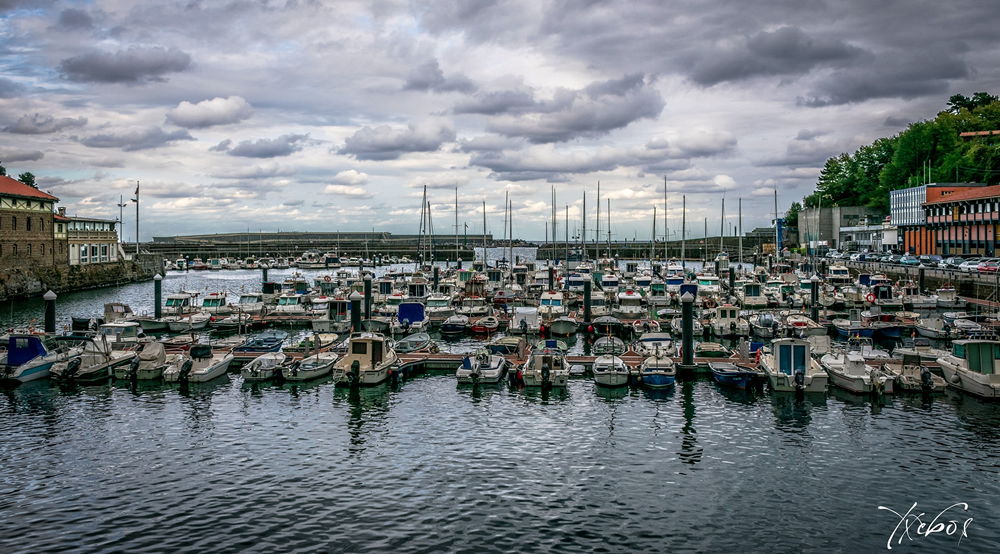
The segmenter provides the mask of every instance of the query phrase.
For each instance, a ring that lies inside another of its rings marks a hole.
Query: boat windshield
[[[294,296],[287,297],[283,297],[279,298],[278,305],[297,305],[299,302],[299,298]]]
[[[261,297],[257,296],[251,296],[241,296],[239,302],[241,304],[247,304],[261,302]]]
[[[180,307],[188,305],[188,298],[168,298],[165,305],[172,307]]]
[[[203,300],[203,307],[217,307],[221,306],[221,299],[217,298],[207,298]]]

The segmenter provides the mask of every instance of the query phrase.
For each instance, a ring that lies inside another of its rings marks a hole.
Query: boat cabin
[[[107,337],[110,341],[118,343],[136,343],[143,334],[141,326],[138,322],[131,321],[129,322],[122,322],[108,323],[104,324],[99,327],[99,334]]]
[[[132,316],[133,312],[127,304],[116,302],[104,304],[104,321],[109,323],[127,319]]]
[[[787,375],[792,375],[796,373],[805,373],[808,369],[810,363],[811,347],[810,343],[806,340],[795,338],[783,338],[772,341],[772,350],[774,354],[776,370]]]
[[[984,340],[971,340],[957,340],[952,343],[952,355],[965,361],[966,368],[970,371],[986,375],[1000,375],[1000,341]]]
[[[563,297],[561,293],[549,291],[544,293],[540,296],[539,305],[541,307],[547,306],[560,307],[563,305]]]
[[[352,334],[349,340],[348,352],[345,356],[346,367],[350,367],[354,361],[359,361],[361,369],[370,369],[378,367],[385,360],[391,357],[391,351],[388,340],[381,334],[366,332]]]
[[[633,290],[629,289],[618,294],[617,298],[620,306],[625,307],[641,307],[643,298],[642,295]]]
[[[528,351],[528,344],[523,338],[510,336],[505,336],[487,345],[487,348],[491,354],[507,356],[512,356],[518,359],[524,359]]]

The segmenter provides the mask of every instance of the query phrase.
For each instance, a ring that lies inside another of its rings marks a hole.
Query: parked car
[[[854,253],[849,256],[850,261],[865,261],[865,254],[863,253]]]
[[[898,263],[902,265],[906,265],[915,266],[920,265],[920,261],[918,257],[910,255],[902,256]]]
[[[880,256],[879,255],[878,261],[882,263],[890,263],[892,259],[892,254],[885,253]]]
[[[943,259],[938,263],[938,267],[944,269],[958,269],[960,264],[964,261],[961,257],[949,257]]]
[[[985,258],[981,260],[978,266],[978,271],[984,273],[996,273],[1000,267],[1000,259],[994,258]]]
[[[978,271],[979,262],[983,259],[976,257],[973,258],[969,258],[959,264],[959,270],[966,272],[973,272]]]
[[[902,256],[898,254],[892,254],[889,259],[889,263],[896,264],[900,263]]]

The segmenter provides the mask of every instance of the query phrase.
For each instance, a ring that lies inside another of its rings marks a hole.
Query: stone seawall
[[[0,301],[16,298],[39,296],[51,289],[58,294],[73,291],[113,286],[124,283],[150,280],[162,267],[162,260],[159,256],[141,255],[136,260],[122,261],[111,263],[60,267],[5,263],[0,266]]]

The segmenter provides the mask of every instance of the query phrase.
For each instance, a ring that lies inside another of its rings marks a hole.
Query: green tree
[[[798,202],[793,202],[790,207],[785,216],[785,226],[792,228],[797,228],[798,218],[800,213],[802,209],[802,205]]]
[[[30,172],[25,172],[18,175],[18,180],[23,183],[34,188],[38,188],[35,182],[35,176]]]
[[[5,176],[7,175],[6,168],[2,165],[2,161],[0,161],[0,176]]]

